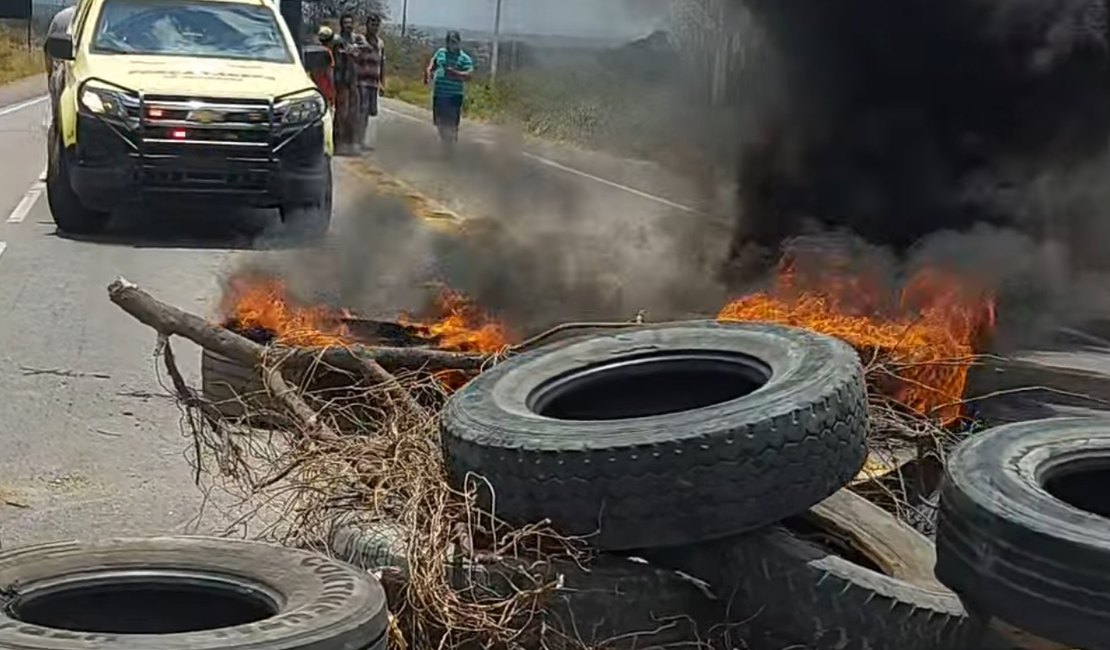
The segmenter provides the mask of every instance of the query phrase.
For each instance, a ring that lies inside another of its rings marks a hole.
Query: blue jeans
[[[461,119],[463,100],[463,95],[445,95],[435,94],[432,101],[433,121],[439,131],[441,139],[453,142],[458,140],[458,130]]]

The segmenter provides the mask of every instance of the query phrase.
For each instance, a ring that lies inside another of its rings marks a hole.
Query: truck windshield
[[[103,6],[91,48],[93,52],[104,54],[119,54],[204,57],[290,63],[292,59],[273,11],[266,6],[201,0],[107,0]]]

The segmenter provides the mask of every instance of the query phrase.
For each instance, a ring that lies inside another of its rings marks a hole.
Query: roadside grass
[[[427,108],[431,106],[431,99],[430,88],[422,83],[422,79],[393,76],[387,79],[384,96],[407,103]]]
[[[40,73],[43,69],[42,54],[33,49],[28,52],[25,34],[21,34],[16,30],[0,26],[0,84],[5,84]]]
[[[494,86],[482,72],[468,87],[463,113],[467,119],[516,125],[531,137],[644,160],[652,160],[681,172],[705,176],[718,160],[728,156],[729,137],[723,129],[707,127],[705,111],[686,93],[675,87],[675,75],[648,74],[601,57],[594,60],[578,60],[575,64],[504,71]],[[431,107],[431,89],[422,82],[422,73],[434,49],[432,42],[419,32],[405,39],[394,33],[384,35],[387,51],[387,97],[425,108]]]
[[[494,86],[486,79],[478,78],[468,87],[464,110],[465,118],[496,123],[510,122],[518,125],[529,135],[551,141],[608,150],[641,158],[655,158],[664,145],[666,135],[670,133],[667,112],[658,108],[666,98],[651,98],[651,89],[629,87],[629,81],[599,68],[550,71],[541,76],[528,73],[505,73]],[[423,107],[430,107],[430,89],[423,84],[419,74],[409,75],[398,69],[388,81],[386,96]]]

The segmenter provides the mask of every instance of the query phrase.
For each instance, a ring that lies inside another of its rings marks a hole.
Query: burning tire
[[[951,456],[942,493],[937,539],[938,556],[937,577],[963,597],[975,611],[1069,647],[1101,648],[1110,638],[1110,462],[1110,428],[1103,418],[1060,418],[1007,425],[973,436]]]
[[[590,536],[596,548],[633,549],[694,543],[758,528],[805,510],[849,482],[864,464],[867,426],[864,375],[855,351],[839,340],[798,329],[765,324],[689,322],[560,343],[504,362],[471,382],[450,400],[440,421],[449,473],[457,487],[479,487],[480,497],[503,518],[520,523],[549,519],[568,534]],[[480,481],[470,480],[473,475],[485,476],[497,498]]]
[[[91,647],[156,648],[167,650],[224,650],[264,648],[277,650],[340,649],[385,650],[388,613],[381,585],[353,567],[311,553],[259,543],[208,538],[168,537],[160,538],[56,543],[0,552],[0,647],[30,650],[84,650]]]
[[[929,540],[882,509],[846,489],[814,507],[806,516],[785,520],[782,525],[713,543],[659,552],[658,562],[713,581],[712,589],[732,602],[729,618],[741,626],[739,632],[754,647],[802,647],[812,650],[861,650],[877,648],[904,650],[963,650],[974,646],[982,636],[982,625],[967,614],[958,597],[932,577],[936,554]]]

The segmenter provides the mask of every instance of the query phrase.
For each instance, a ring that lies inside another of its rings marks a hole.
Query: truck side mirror
[[[331,59],[328,51],[325,47],[313,45],[303,47],[303,62],[306,69],[312,72],[322,71],[329,68]]]
[[[53,59],[58,60],[71,61],[75,59],[72,37],[67,34],[56,34],[48,36],[45,46],[47,54]]]

